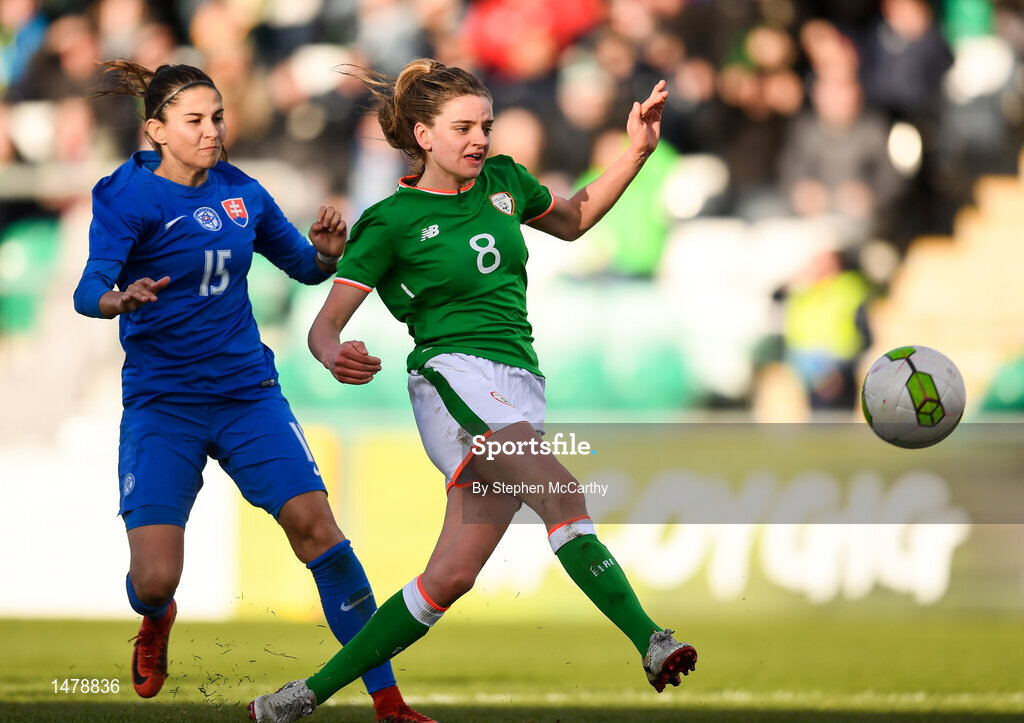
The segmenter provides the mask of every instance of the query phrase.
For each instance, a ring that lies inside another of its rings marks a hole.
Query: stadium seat
[[[31,218],[12,223],[0,235],[0,333],[25,333],[35,329],[40,305],[45,298],[52,269],[57,259],[59,235],[58,223],[55,219],[43,218]]]
[[[1024,412],[1024,357],[1020,357],[1004,364],[998,368],[982,402],[982,411],[987,412],[1005,413],[1010,412],[1017,413]]]
[[[282,325],[286,320],[288,305],[294,282],[289,279],[287,275],[260,254],[254,254],[252,264],[247,277],[250,299],[256,321],[262,330],[271,325]]]

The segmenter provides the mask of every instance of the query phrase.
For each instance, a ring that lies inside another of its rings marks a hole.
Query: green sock
[[[383,603],[360,631],[318,672],[306,680],[307,685],[315,694],[319,706],[337,691],[362,676],[365,672],[382,664],[424,636],[430,628],[413,617],[403,598],[403,591],[399,591]]]
[[[649,646],[651,634],[661,629],[647,616],[629,582],[615,559],[595,535],[587,534],[572,539],[561,546],[556,554],[564,568],[575,583],[599,609],[607,617],[630,639],[641,655],[645,655]]]

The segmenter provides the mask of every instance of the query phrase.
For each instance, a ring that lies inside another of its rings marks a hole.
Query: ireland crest
[[[514,200],[508,192],[499,192],[490,196],[490,199],[495,208],[507,215],[513,215],[514,207]]]

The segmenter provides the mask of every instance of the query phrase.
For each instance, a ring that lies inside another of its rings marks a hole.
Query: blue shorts
[[[279,393],[256,401],[218,400],[207,403],[182,403],[156,399],[138,408],[126,408],[122,416],[119,453],[120,512],[128,529],[151,524],[173,524],[184,527],[197,495],[203,484],[202,473],[208,457],[215,459],[232,478],[247,501],[276,517],[284,504],[297,495],[326,488],[300,427],[283,396]]]

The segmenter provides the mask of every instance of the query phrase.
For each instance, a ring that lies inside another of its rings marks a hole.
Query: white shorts
[[[453,485],[464,486],[480,479],[471,466],[473,439],[478,436],[487,437],[512,424],[524,421],[529,422],[538,433],[543,434],[545,407],[545,379],[524,369],[462,353],[445,353],[431,358],[420,372],[410,373],[408,387],[416,422],[427,455],[445,476],[446,490]]]

